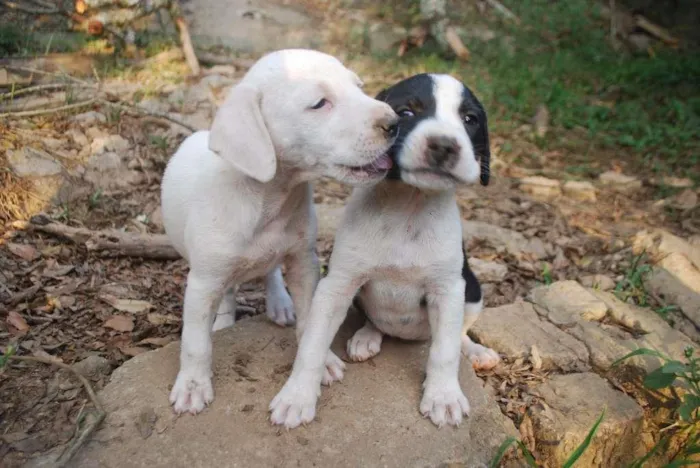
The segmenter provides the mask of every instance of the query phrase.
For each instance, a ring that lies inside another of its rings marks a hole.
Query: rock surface
[[[500,263],[493,261],[489,261],[469,257],[468,262],[469,266],[472,270],[480,282],[485,283],[502,281],[508,273],[508,267]]]
[[[249,54],[259,54],[282,48],[316,48],[320,45],[319,28],[315,20],[301,8],[263,0],[230,0],[226,2],[215,0],[197,0],[196,4],[190,4],[185,7],[186,16],[190,19],[192,38],[195,46],[206,48],[221,46]]]
[[[565,371],[588,370],[589,353],[585,346],[580,341],[556,327],[551,323],[539,317],[532,304],[521,301],[512,304],[494,308],[486,308],[480,317],[470,330],[470,334],[480,343],[493,349],[511,359],[530,356],[534,345],[539,351],[543,369],[557,369]],[[513,324],[505,327],[504,324]]]
[[[527,415],[524,424],[531,425],[537,441],[537,451],[546,462],[546,467],[561,467],[573,451],[585,438],[602,411],[605,410],[605,415],[590,445],[576,464],[583,467],[598,466],[610,467],[615,466],[624,466],[646,452],[640,436],[643,426],[643,410],[634,400],[623,393],[615,390],[603,379],[593,372],[580,374],[556,375],[532,391],[542,397],[546,403],[542,408],[533,407]]]
[[[503,415],[465,359],[459,372],[462,386],[471,403],[471,414],[459,428],[437,428],[419,414],[418,407],[428,344],[386,341],[380,354],[369,363],[349,365],[343,382],[323,389],[316,422],[293,431],[280,430],[270,425],[266,407],[288,377],[296,349],[293,329],[280,328],[257,316],[214,334],[214,383],[216,398],[213,404],[198,416],[174,417],[168,403],[168,393],[177,372],[179,348],[178,342],[135,357],[114,372],[111,381],[99,394],[109,414],[103,427],[77,457],[74,467],[110,466],[149,467],[158,466],[388,466],[437,466],[444,462],[461,462],[469,466],[488,464],[500,443],[515,432],[512,422]],[[353,327],[349,324],[336,341],[341,350]]]
[[[609,171],[600,175],[599,179],[602,184],[617,192],[630,194],[642,188],[642,181],[632,176],[630,176],[613,171]]]
[[[560,181],[539,176],[532,176],[521,179],[520,184],[520,188],[521,190],[534,196],[534,197],[547,199],[554,198],[562,194],[561,185]]]
[[[594,202],[597,200],[595,187],[590,182],[584,181],[568,181],[563,184],[562,189],[564,194],[569,197],[581,201],[589,201]]]
[[[503,247],[509,253],[517,258],[528,257],[535,259],[541,259],[547,256],[545,243],[540,238],[535,238],[529,239],[520,233],[509,229],[479,221],[467,221],[463,220],[462,225],[464,241],[468,244],[473,239],[486,240],[495,247]]]
[[[532,301],[546,310],[545,314],[554,325],[567,327],[575,324],[582,320],[600,320],[605,316],[608,308],[605,303],[589,292],[575,281],[559,281],[547,286],[538,287],[532,290],[530,294]]]

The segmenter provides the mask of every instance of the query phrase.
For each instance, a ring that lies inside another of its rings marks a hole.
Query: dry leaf
[[[134,322],[130,317],[126,316],[118,315],[114,315],[107,320],[104,324],[104,327],[110,328],[122,332],[128,332],[134,330]]]
[[[126,347],[121,347],[119,348],[122,353],[126,355],[131,357],[136,356],[145,352],[149,351],[149,349],[147,348],[135,346],[124,346]]]
[[[155,325],[172,324],[177,323],[181,320],[179,318],[163,314],[157,313],[149,313],[147,316],[148,321],[152,324]]]
[[[140,313],[152,308],[152,304],[146,301],[131,299],[120,299],[114,296],[108,294],[104,294],[99,297],[104,301],[119,311],[134,313]]]
[[[531,349],[530,360],[533,366],[533,369],[537,370],[541,369],[543,363],[538,349],[536,345],[532,345]]]
[[[7,323],[22,333],[26,333],[30,328],[25,320],[18,312],[14,311],[10,311],[6,319]]]
[[[39,257],[40,253],[32,246],[27,244],[6,243],[8,250],[17,256],[27,261],[32,261]]]
[[[164,346],[168,344],[176,339],[176,337],[171,335],[172,336],[158,337],[152,337],[144,339],[135,344],[141,345],[144,344],[148,344],[160,347]]]

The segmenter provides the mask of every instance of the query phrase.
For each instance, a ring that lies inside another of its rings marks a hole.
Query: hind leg
[[[346,350],[350,360],[358,362],[365,361],[376,355],[380,352],[383,335],[367,318],[364,326],[355,333],[348,341]]]
[[[471,362],[473,367],[476,369],[488,370],[496,366],[500,361],[499,355],[493,350],[475,342],[469,337],[467,333],[469,329],[478,318],[483,308],[483,299],[480,284],[471,270],[468,265],[466,255],[464,255],[464,263],[462,275],[466,283],[465,290],[464,319],[462,329],[462,354],[466,356]]]

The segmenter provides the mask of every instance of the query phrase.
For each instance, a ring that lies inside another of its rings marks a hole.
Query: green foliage
[[[413,71],[420,70],[451,73],[462,78],[471,85],[490,113],[489,119],[495,129],[505,133],[529,122],[540,105],[545,104],[550,112],[552,132],[537,145],[548,150],[574,144],[573,153],[593,152],[599,149],[621,150],[620,155],[632,154],[637,168],[662,173],[673,172],[700,181],[700,140],[696,136],[700,123],[700,88],[696,85],[700,72],[700,55],[691,52],[671,50],[659,44],[652,54],[634,54],[613,49],[609,39],[609,20],[602,16],[597,2],[574,0],[555,2],[547,0],[503,0],[504,4],[521,18],[520,24],[500,21],[496,14],[489,17],[494,21],[487,26],[496,32],[496,37],[487,41],[469,38],[467,42],[472,58],[466,64],[426,54],[426,49],[418,49],[395,61],[396,66]],[[464,14],[462,18],[455,15],[455,23],[464,24],[465,29],[478,22],[481,27],[487,17]],[[395,0],[394,20],[403,12],[403,0]],[[584,132],[562,133],[556,129],[580,129]],[[401,17],[405,25],[411,22]]]
[[[663,363],[659,368],[647,374],[644,380],[644,386],[652,390],[660,390],[671,387],[677,384],[678,388],[682,386],[685,392],[674,409],[674,413],[676,421],[666,429],[675,429],[677,435],[687,437],[681,449],[665,467],[667,468],[693,465],[697,466],[697,461],[691,460],[690,456],[700,454],[700,357],[695,357],[695,350],[689,346],[685,351],[686,362],[674,360],[654,350],[643,348],[633,351],[614,362],[612,366],[617,366],[631,357],[640,356],[652,356],[660,359]],[[671,431],[665,430],[664,435],[650,451],[632,464],[630,468],[642,468],[647,461],[662,449],[667,448]],[[674,394],[684,393],[675,390]]]
[[[500,445],[498,450],[490,464],[490,468],[495,468],[499,466],[506,453],[511,446],[516,445],[520,450],[526,462],[530,467],[537,468],[538,465],[533,455],[521,441],[513,437],[509,437]],[[578,461],[589,446],[599,427],[605,415],[605,410],[603,410],[593,426],[592,426],[583,442],[572,452],[562,466],[562,468],[571,468]]]
[[[10,357],[15,354],[16,350],[16,348],[12,345],[8,345],[3,355],[0,356],[0,369],[4,367],[7,363],[8,362]]]

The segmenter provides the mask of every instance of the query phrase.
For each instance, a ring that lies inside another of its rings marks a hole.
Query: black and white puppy
[[[467,264],[462,244],[461,218],[455,196],[456,187],[480,181],[488,185],[490,156],[486,113],[478,100],[464,84],[449,75],[420,74],[405,80],[381,92],[377,99],[388,103],[399,116],[399,137],[391,151],[394,165],[387,180],[375,186],[355,189],[348,203],[336,237],[328,274],[318,285],[290,378],[270,406],[272,422],[290,428],[313,420],[324,368],[324,357],[354,298],[367,317],[366,324],[348,341],[347,350],[351,360],[362,361],[378,354],[384,334],[404,339],[419,340],[432,338],[420,411],[437,425],[458,425],[469,410],[469,404],[459,385],[458,374],[460,351],[468,356],[475,367],[490,368],[500,361],[495,352],[471,341],[465,333],[482,310],[481,287]]]

